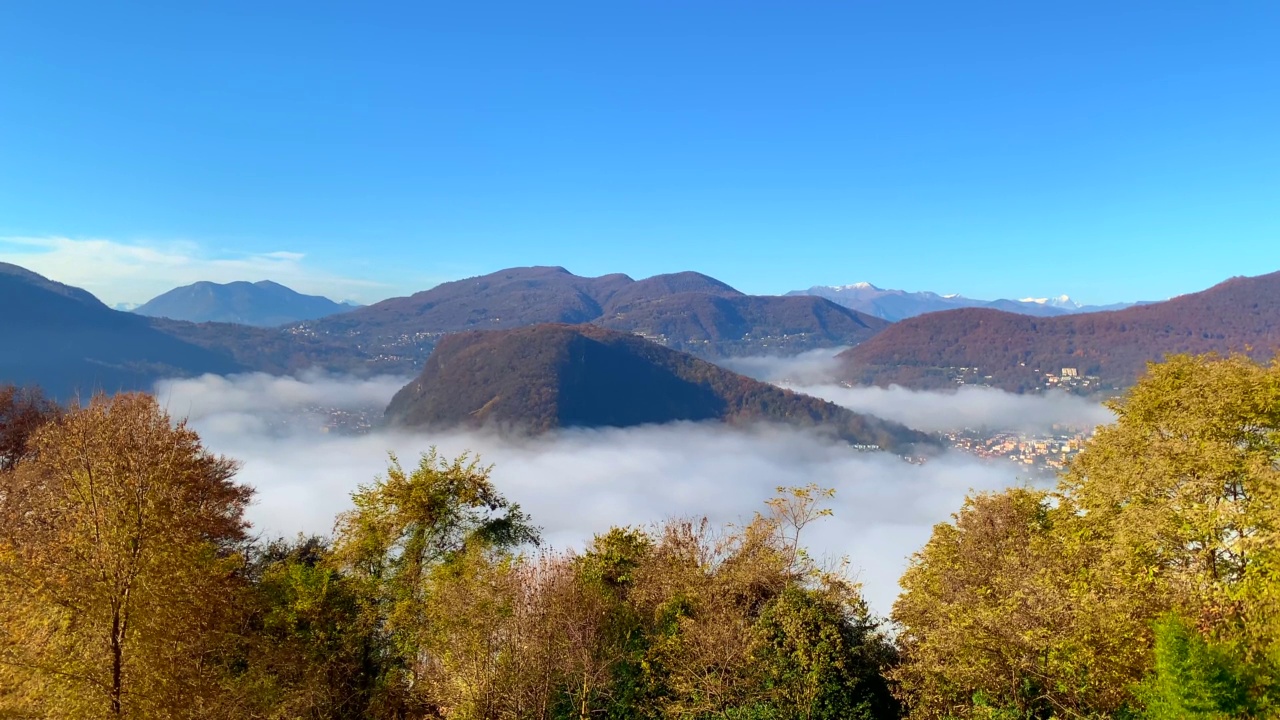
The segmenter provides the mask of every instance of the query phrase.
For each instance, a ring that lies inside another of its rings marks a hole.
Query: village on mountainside
[[[1053,472],[1061,471],[1082,448],[1093,432],[1055,425],[1051,433],[997,432],[970,430],[949,432],[942,434],[949,446],[985,458],[1004,458],[1040,471]]]
[[[1033,370],[1039,380],[1029,391],[1042,392],[1050,390],[1061,390],[1075,395],[1090,396],[1106,392],[1113,389],[1104,387],[1099,376],[1082,374],[1076,367],[1063,367],[1056,372],[1052,371],[1043,372],[1039,369]],[[992,387],[993,375],[983,373],[979,367],[949,367],[942,369],[956,386],[968,385]],[[1019,367],[1025,367],[1025,363],[1019,363]]]

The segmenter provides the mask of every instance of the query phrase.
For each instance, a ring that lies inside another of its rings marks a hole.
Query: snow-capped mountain
[[[1046,298],[1023,298],[1016,301],[1022,303],[1031,303],[1044,306],[1064,308],[1070,311],[1078,310],[1083,306],[1076,302],[1066,295],[1059,295],[1061,296]]]
[[[940,294],[927,291],[913,292],[880,288],[867,281],[837,286],[815,286],[806,290],[792,291],[787,295],[811,295],[823,297],[841,305],[891,321],[895,321],[930,312],[968,307],[988,307],[1005,311],[1038,316],[1047,316],[1122,309],[1131,306],[1131,302],[1104,306],[1088,306],[1079,304],[1065,294],[1056,297],[986,300],[968,298],[958,294]]]

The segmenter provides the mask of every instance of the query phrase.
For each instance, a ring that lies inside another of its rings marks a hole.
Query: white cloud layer
[[[335,514],[348,507],[350,492],[385,470],[388,451],[397,452],[406,466],[416,463],[418,453],[435,444],[448,457],[470,449],[496,465],[493,478],[504,494],[530,512],[552,546],[579,547],[594,534],[616,525],[646,525],[674,516],[706,516],[715,523],[748,519],[779,486],[819,485],[836,488],[835,516],[814,526],[806,541],[818,556],[848,556],[874,608],[886,614],[898,591],[897,582],[909,556],[927,540],[933,524],[947,519],[970,490],[994,490],[1022,482],[1016,466],[952,452],[917,466],[885,453],[864,453],[789,428],[767,427],[743,430],[714,425],[679,424],[625,429],[567,431],[537,439],[509,440],[487,434],[459,432],[426,435],[383,430],[357,437],[320,432],[312,425],[297,422],[282,432],[274,420],[303,414],[306,408],[321,404],[353,409],[382,406],[402,381],[386,378],[350,381],[321,375],[296,379],[249,375],[230,378],[209,377],[161,383],[157,394],[175,416],[188,417],[211,449],[244,461],[240,479],[259,489],[251,520],[267,536],[330,532]]]
[[[849,387],[828,384],[824,385],[794,385],[792,389],[825,399],[860,413],[869,414],[896,421],[926,432],[938,432],[963,429],[1007,431],[1046,432],[1057,425],[1086,430],[1114,421],[1114,414],[1100,403],[1058,391],[1042,395],[1019,395],[988,387],[965,386],[952,393],[914,391],[897,386],[888,388],[870,387]]]
[[[352,299],[361,302],[370,302],[389,296],[388,287],[380,283],[332,275],[311,267],[302,253],[283,251],[212,256],[195,243],[177,242],[158,244],[125,243],[106,239],[74,239],[62,237],[0,237],[0,261],[19,265],[57,281],[86,289],[109,305],[144,302],[170,289],[200,281],[219,282],[273,280],[300,292],[327,296],[336,300]]]
[[[750,357],[725,361],[726,367],[752,377],[825,399],[855,411],[896,421],[926,432],[972,429],[1037,432],[1050,430],[1054,425],[1065,425],[1084,430],[1114,421],[1114,414],[1098,402],[1059,391],[1038,395],[1020,395],[989,387],[963,386],[950,393],[916,391],[900,387],[846,387],[833,381],[839,363],[834,357],[842,349],[813,351],[792,357]]]
[[[716,362],[735,372],[763,381],[783,385],[811,385],[832,383],[840,362],[835,357],[847,348],[838,347],[813,350],[792,356],[754,356],[722,359]]]

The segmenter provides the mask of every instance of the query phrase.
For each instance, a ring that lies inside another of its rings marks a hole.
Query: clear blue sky
[[[558,264],[582,274],[704,271],[752,293],[858,281],[990,298],[1067,293],[1087,302],[1158,298],[1202,288],[1231,275],[1280,271],[1280,2],[795,2],[385,3],[263,2],[71,3],[49,0],[0,6],[0,238],[0,259],[21,259],[69,282],[98,271],[91,288],[110,300],[144,300],[135,265],[154,252],[167,263],[144,275],[154,282],[180,281],[211,266],[226,274],[281,263],[284,280],[370,300],[513,265]]]

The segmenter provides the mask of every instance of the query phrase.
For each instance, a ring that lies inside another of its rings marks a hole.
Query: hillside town
[[[1049,472],[1059,472],[1080,450],[1093,433],[1063,426],[1056,426],[1048,433],[998,432],[967,430],[943,433],[949,446],[984,458],[1003,458],[1034,469]]]

